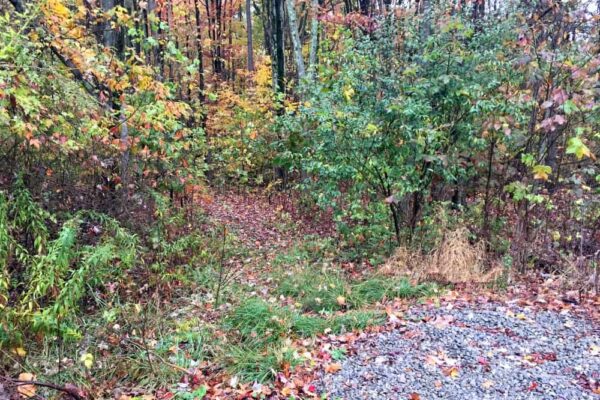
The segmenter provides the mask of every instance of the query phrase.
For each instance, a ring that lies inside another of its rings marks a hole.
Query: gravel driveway
[[[341,361],[342,369],[336,373],[323,373],[316,384],[318,389],[329,394],[329,399],[405,399],[416,400],[439,399],[475,400],[494,399],[558,399],[575,400],[600,399],[600,332],[597,325],[588,320],[568,312],[534,311],[530,309],[489,304],[476,306],[434,308],[430,306],[417,306],[406,314],[407,324],[392,331],[373,335],[357,343],[352,354]]]

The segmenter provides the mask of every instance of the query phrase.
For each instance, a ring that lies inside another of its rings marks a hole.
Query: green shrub
[[[80,211],[64,222],[53,240],[48,231],[49,223],[56,220],[53,216],[42,209],[33,199],[29,192],[17,182],[14,195],[8,199],[0,192],[0,237],[3,243],[0,248],[0,307],[5,308],[10,297],[9,312],[3,312],[0,321],[0,345],[20,344],[26,333],[31,331],[41,334],[59,335],[64,339],[75,339],[79,337],[76,320],[82,301],[92,298],[93,293],[107,282],[118,280],[126,271],[135,265],[138,245],[137,237],[126,230],[115,220],[105,215],[92,212]]]

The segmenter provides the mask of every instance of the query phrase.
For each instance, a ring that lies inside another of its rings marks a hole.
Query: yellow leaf
[[[346,101],[349,102],[350,102],[352,98],[355,93],[354,89],[350,86],[346,86],[343,91],[343,95]]]
[[[86,353],[81,356],[80,360],[84,365],[87,369],[91,369],[93,365],[94,358],[92,354],[88,353]]]
[[[342,296],[338,296],[336,300],[339,305],[345,305],[346,301],[345,297]]]
[[[525,320],[528,318],[524,315],[526,314],[520,313],[516,315],[516,319],[517,318],[521,320]]]
[[[22,347],[17,347],[12,349],[12,352],[20,357],[23,357],[27,355],[27,351]]]
[[[17,388],[17,392],[24,398],[29,398],[34,397],[36,393],[36,389],[34,385],[28,384],[23,385],[19,385]],[[17,380],[24,381],[35,381],[35,375],[28,373],[20,373]]]
[[[444,373],[445,375],[450,377],[454,379],[458,377],[459,376],[459,372],[458,367],[454,367],[451,367],[445,370]]]
[[[63,4],[62,4],[61,0],[48,0],[47,6],[49,10],[54,16],[58,16],[63,18],[67,18],[69,15],[69,11],[67,7]]]
[[[534,177],[534,179],[542,180],[546,181],[549,177],[549,175],[552,171],[551,167],[544,165],[537,165],[533,167]]]

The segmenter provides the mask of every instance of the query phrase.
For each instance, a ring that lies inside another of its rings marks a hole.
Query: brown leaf
[[[341,368],[342,368],[340,363],[332,363],[325,365],[325,367],[324,368],[327,373],[335,373],[341,370]]]
[[[443,370],[444,375],[445,375],[454,379],[458,377],[459,375],[459,371],[458,367],[454,366],[453,367],[447,368]]]
[[[36,389],[34,385],[30,384],[26,384],[24,385],[20,385],[17,387],[17,391],[21,397],[26,398],[30,398],[36,396]],[[35,381],[35,375],[28,373],[20,373],[18,377],[18,381]]]
[[[455,321],[454,320],[454,317],[450,315],[445,315],[447,316],[438,315],[432,322],[431,320],[431,324],[435,327],[439,329],[443,329],[449,326],[451,322]]]

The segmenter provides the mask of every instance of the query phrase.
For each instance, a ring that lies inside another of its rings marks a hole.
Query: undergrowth
[[[104,381],[132,380],[147,388],[175,387],[184,370],[210,365],[225,370],[243,381],[269,382],[280,371],[289,369],[306,361],[294,349],[294,340],[313,338],[326,333],[340,334],[384,323],[385,313],[373,307],[376,303],[397,297],[414,298],[431,294],[435,288],[428,285],[413,286],[403,278],[385,278],[372,274],[355,281],[335,267],[335,247],[331,240],[310,239],[278,256],[265,278],[272,291],[258,295],[255,287],[244,280],[244,264],[253,258],[263,263],[252,249],[240,245],[234,233],[212,223],[200,214],[179,212],[161,197],[154,197],[159,222],[146,230],[130,231],[108,216],[90,212],[79,212],[58,217],[47,213],[26,190],[17,188],[12,197],[0,194],[0,286],[0,305],[4,308],[0,325],[0,347],[12,365],[57,383],[75,383],[91,390],[89,377]],[[24,219],[23,208],[32,217]]]
[[[277,290],[278,294],[292,298],[299,304],[303,311],[320,313],[359,308],[365,305],[376,303],[388,298],[409,298],[430,295],[435,292],[435,286],[427,284],[412,285],[405,277],[382,277],[374,276],[355,282],[348,280],[340,273],[334,272],[318,271],[308,268],[286,272],[281,276]]]
[[[339,334],[385,323],[386,315],[381,311],[367,308],[387,298],[415,298],[431,295],[437,290],[433,285],[412,285],[406,278],[386,279],[375,276],[362,281],[354,282],[347,279],[339,272],[316,271],[309,268],[283,275],[277,289],[277,293],[289,297],[295,302],[295,306],[283,306],[258,298],[247,299],[229,313],[224,324],[230,335],[238,344],[226,354],[229,371],[243,379],[262,381],[272,378],[283,362],[288,366],[301,360],[285,358],[286,342],[292,339],[315,337],[324,333]]]

